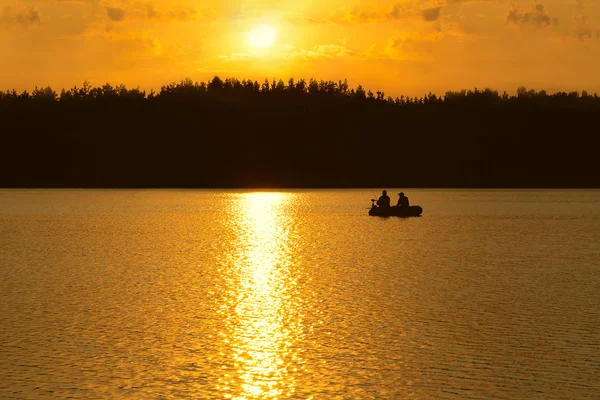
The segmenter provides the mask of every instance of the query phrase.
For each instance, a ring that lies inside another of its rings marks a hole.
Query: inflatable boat
[[[423,211],[422,207],[418,206],[402,207],[395,206],[383,208],[377,206],[373,204],[369,211],[369,215],[371,216],[388,217],[392,216],[401,217],[414,217],[421,216]]]

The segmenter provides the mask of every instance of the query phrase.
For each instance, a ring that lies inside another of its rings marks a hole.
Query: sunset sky
[[[31,90],[34,86],[71,87],[87,80],[93,85],[125,83],[129,87],[158,90],[161,85],[188,77],[194,80],[208,80],[214,76],[258,79],[289,78],[347,79],[351,87],[361,84],[374,91],[381,89],[388,95],[420,95],[430,91],[438,93],[464,88],[485,87],[514,92],[518,86],[551,91],[600,91],[600,0],[403,0],[397,1],[325,0],[156,0],[152,1],[100,0],[0,0],[0,89]],[[275,35],[273,44],[260,47],[248,37],[256,26],[266,26]]]

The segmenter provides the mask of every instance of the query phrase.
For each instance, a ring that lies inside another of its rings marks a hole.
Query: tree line
[[[374,93],[362,87],[350,88],[347,81],[303,80],[267,80],[263,81],[214,78],[206,83],[187,79],[165,85],[157,92],[109,85],[94,87],[88,83],[58,92],[50,88],[35,88],[32,92],[0,91],[0,138],[4,151],[0,163],[0,187],[7,187],[446,187],[600,187],[600,170],[595,159],[599,142],[597,128],[600,106],[599,95],[585,92],[551,93],[520,88],[512,95],[489,89],[450,91],[441,96],[431,93],[418,97],[391,97],[380,91]]]
[[[430,92],[420,97],[401,96],[393,98],[381,91],[373,92],[364,88],[360,85],[355,89],[349,87],[347,80],[341,81],[306,79],[295,80],[291,77],[286,85],[283,80],[266,80],[261,84],[255,80],[239,80],[234,78],[222,79],[217,76],[208,82],[195,82],[188,78],[162,86],[158,93],[153,90],[148,92],[136,88],[128,89],[124,84],[113,86],[108,83],[102,86],[94,87],[88,82],[84,82],[82,86],[69,89],[62,89],[59,94],[50,87],[36,88],[30,93],[26,90],[20,93],[15,90],[0,91],[0,105],[19,104],[26,102],[56,102],[63,103],[75,101],[94,101],[124,99],[131,101],[177,99],[199,100],[203,98],[238,100],[254,96],[278,96],[297,100],[300,95],[305,100],[339,101],[343,100],[370,101],[391,106],[404,107],[414,105],[431,105],[435,104],[456,105],[472,105],[495,106],[513,104],[534,103],[538,105],[565,107],[598,107],[600,99],[597,93],[591,94],[586,91],[560,92],[549,94],[544,89],[540,91],[519,87],[514,95],[487,88],[483,90],[478,89],[455,91],[447,91],[442,97]]]

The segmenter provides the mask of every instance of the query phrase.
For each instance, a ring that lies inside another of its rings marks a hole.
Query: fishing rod
[[[374,202],[378,200],[376,200],[377,197],[374,191],[375,190],[371,188],[371,189],[373,196],[372,201],[371,199],[372,203],[372,206],[367,208],[367,209],[371,209],[374,205]]]

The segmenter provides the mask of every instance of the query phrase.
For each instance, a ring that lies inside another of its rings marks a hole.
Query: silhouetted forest
[[[21,93],[14,91],[0,92],[0,132],[2,147],[0,187],[187,187],[210,188],[237,187],[562,187],[600,187],[600,163],[598,159],[600,100],[597,94],[579,93],[549,93],[519,88],[515,96],[488,89],[448,92],[442,97],[430,94],[417,98],[406,97],[392,98],[381,92],[372,93],[362,87],[350,88],[346,81],[289,80],[287,84],[281,81],[222,80],[216,76],[212,81],[196,83],[188,79],[162,87],[159,93],[110,86],[94,87],[87,84],[57,93],[49,87]]]

